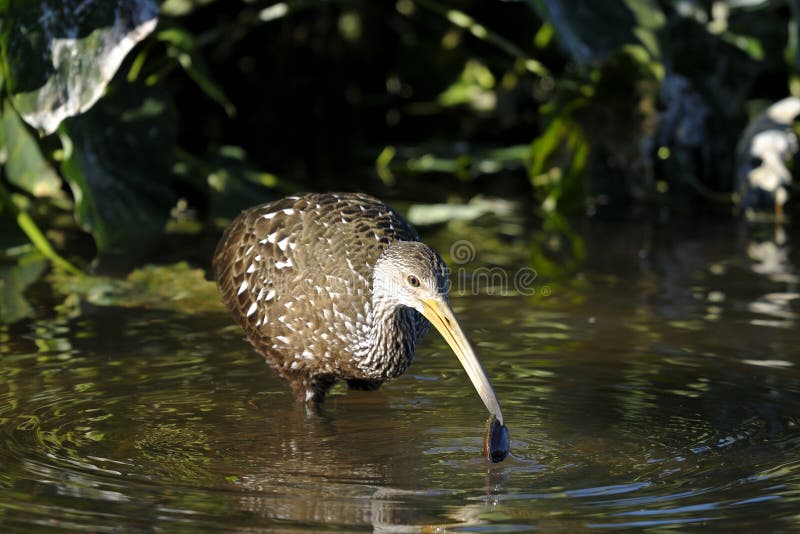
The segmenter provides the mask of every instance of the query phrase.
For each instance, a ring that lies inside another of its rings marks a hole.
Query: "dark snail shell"
[[[499,422],[493,414],[488,421],[486,433],[484,437],[484,456],[493,463],[498,463],[504,460],[508,456],[510,447],[510,437],[507,427]]]

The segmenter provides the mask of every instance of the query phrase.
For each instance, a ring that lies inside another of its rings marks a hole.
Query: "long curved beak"
[[[496,417],[500,424],[504,424],[501,408],[488,378],[467,339],[461,329],[449,304],[443,300],[435,299],[422,299],[422,313],[441,334],[454,352],[462,365],[489,412]]]

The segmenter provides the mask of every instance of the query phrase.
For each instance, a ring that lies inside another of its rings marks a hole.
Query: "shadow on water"
[[[511,432],[512,458],[492,466],[481,457],[484,409],[445,342],[431,333],[406,375],[375,392],[335,391],[321,412],[307,413],[253,352],[223,312],[188,314],[142,308],[84,306],[0,329],[0,524],[17,529],[41,527],[111,531],[124,524],[133,528],[254,530],[299,528],[413,531],[437,528],[509,532],[524,529],[568,530],[627,526],[657,529],[705,524],[719,528],[796,528],[800,475],[800,384],[797,324],[797,252],[789,228],[736,229],[728,222],[701,221],[685,227],[594,222],[579,232],[586,245],[585,262],[568,276],[536,279],[540,292],[528,296],[486,291],[454,295],[453,304],[495,384]],[[521,253],[503,265],[509,272],[526,266]]]

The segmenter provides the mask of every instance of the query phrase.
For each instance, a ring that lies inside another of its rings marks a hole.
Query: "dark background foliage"
[[[746,177],[763,162],[751,151],[756,134],[775,131],[789,148],[768,153],[791,167],[795,147],[793,99],[784,121],[765,120],[765,108],[798,92],[798,13],[795,3],[779,1],[690,1],[612,0],[593,2],[544,0],[439,2],[432,0],[369,1],[365,0],[320,1],[122,0],[111,1],[9,0],[0,3],[3,134],[0,138],[0,250],[9,269],[37,263],[44,256],[66,269],[87,270],[93,258],[164,259],[177,236],[204,236],[212,244],[221,226],[244,207],[299,190],[363,190],[397,202],[462,204],[478,194],[520,200],[523,213],[537,220],[544,231],[564,231],[566,219],[651,205],[735,215],[739,206],[783,214],[783,195],[792,188],[788,173],[777,186],[753,191]],[[206,256],[208,246],[197,249],[195,260]]]

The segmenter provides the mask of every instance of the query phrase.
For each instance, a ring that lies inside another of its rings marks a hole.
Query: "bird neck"
[[[373,379],[383,380],[395,377],[403,373],[412,362],[415,348],[418,338],[417,332],[418,314],[415,310],[398,304],[379,294],[373,294],[372,305],[368,314],[369,334],[362,350],[358,351],[360,359],[359,367]]]

